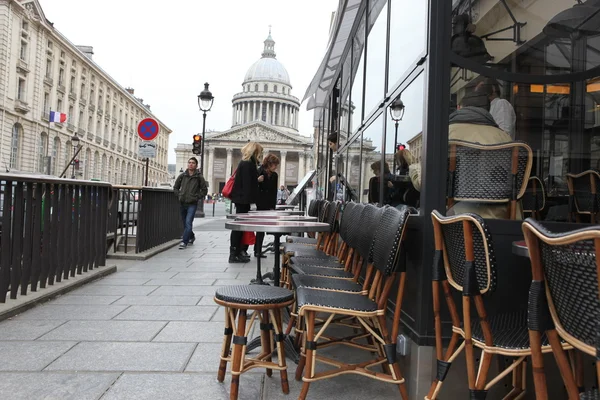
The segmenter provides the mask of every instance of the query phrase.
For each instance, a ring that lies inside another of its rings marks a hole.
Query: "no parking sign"
[[[150,141],[156,138],[159,133],[159,124],[155,119],[151,118],[146,118],[139,122],[137,131],[140,138],[146,141]]]

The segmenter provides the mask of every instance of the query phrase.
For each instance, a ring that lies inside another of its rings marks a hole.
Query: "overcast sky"
[[[338,0],[249,0],[153,2],[146,0],[39,0],[45,15],[63,35],[76,45],[89,45],[94,47],[94,61],[124,87],[133,87],[136,95],[150,105],[153,113],[173,131],[170,137],[169,162],[175,163],[174,147],[179,143],[191,143],[193,134],[202,130],[202,117],[197,104],[197,95],[201,92],[204,82],[208,82],[215,99],[213,108],[207,116],[207,130],[225,130],[231,127],[232,107],[231,101],[234,94],[242,91],[242,82],[249,67],[260,58],[270,25],[278,59],[287,69],[293,86],[292,94],[301,100],[325,53],[332,13],[337,9]],[[301,107],[299,128],[302,135],[312,135],[312,111],[306,111],[306,101]]]

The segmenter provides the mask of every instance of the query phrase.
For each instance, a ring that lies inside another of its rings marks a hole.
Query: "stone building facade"
[[[241,92],[234,95],[232,101],[232,128],[222,132],[206,133],[205,144],[204,176],[209,184],[209,192],[218,194],[241,160],[241,148],[249,141],[258,141],[264,148],[264,154],[273,153],[279,157],[281,161],[278,172],[280,185],[284,185],[290,188],[294,187],[313,166],[312,137],[300,135],[298,131],[299,100],[291,94],[292,86],[286,69],[276,58],[274,47],[275,43],[270,34],[265,41],[262,57],[251,66],[245,76]],[[177,172],[186,169],[187,161],[192,155],[192,144],[180,144],[175,149],[177,157],[176,164]]]
[[[90,46],[76,46],[65,37],[45,17],[38,0],[0,0],[0,54],[8,55],[0,64],[0,162],[7,170],[42,173],[59,176],[69,163],[74,151],[73,138],[77,137],[82,148],[78,155],[79,171],[75,173],[77,179],[98,179],[116,184],[142,185],[145,163],[138,155],[137,123],[143,119],[150,117],[157,119],[141,99],[136,98],[132,89],[125,89],[92,60],[93,50]],[[149,162],[149,186],[168,181],[167,162],[168,141],[171,130],[160,121],[160,133],[156,140],[157,156]],[[48,122],[50,110],[68,115],[64,123]],[[71,177],[70,167],[66,176]]]

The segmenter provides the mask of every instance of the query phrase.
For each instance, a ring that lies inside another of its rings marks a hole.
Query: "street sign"
[[[142,140],[149,141],[155,139],[159,133],[159,124],[155,119],[151,118],[146,118],[139,122],[137,131],[139,136]]]
[[[156,142],[152,141],[145,141],[139,144],[139,156],[143,158],[155,158],[156,156]]]

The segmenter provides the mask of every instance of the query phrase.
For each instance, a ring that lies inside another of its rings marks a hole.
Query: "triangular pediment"
[[[32,20],[38,21],[45,24],[48,22],[44,14],[40,4],[38,0],[22,0],[18,2],[23,6],[28,17]]]
[[[305,145],[310,143],[310,138],[306,138],[301,136],[282,131],[272,126],[259,121],[255,121],[250,123],[232,128],[226,131],[210,134],[206,138],[207,141],[228,141],[241,142],[256,141],[263,144],[269,143],[277,143],[300,144]]]

